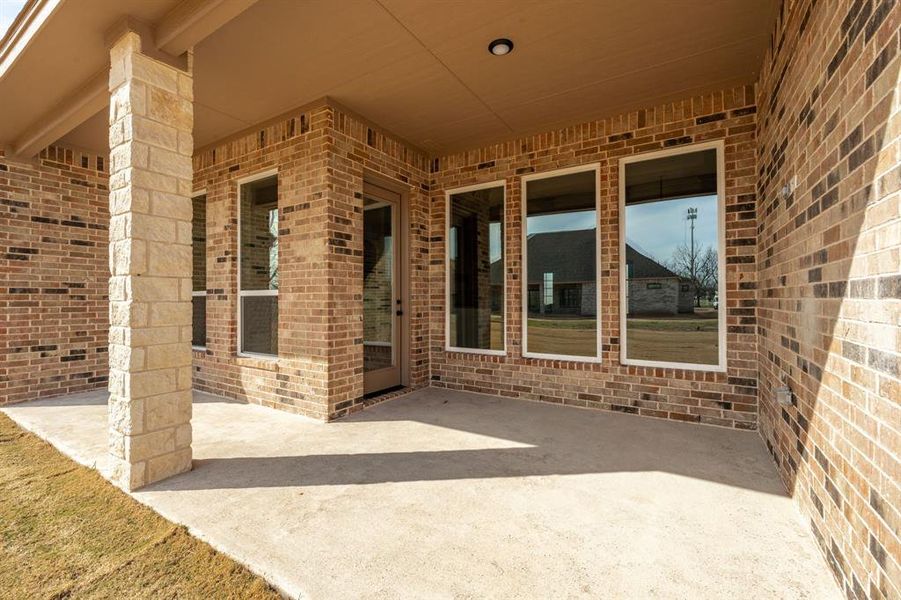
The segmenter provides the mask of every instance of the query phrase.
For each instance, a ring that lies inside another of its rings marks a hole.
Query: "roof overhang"
[[[101,84],[108,65],[107,32],[125,17],[147,26],[146,48],[172,60],[193,47],[195,88],[195,142],[199,148],[320,98],[329,97],[416,146],[437,155],[754,82],[767,45],[776,13],[776,1],[721,0],[573,2],[528,2],[509,0],[426,3],[419,0],[381,0],[280,2],[261,0],[32,0],[0,45],[0,142],[19,154],[32,155],[55,140],[101,153],[106,150],[105,92]],[[499,58],[488,53],[488,42],[499,36],[514,39],[513,53]]]
[[[29,157],[87,122],[97,134],[90,150],[106,151],[99,129],[105,128],[105,117],[101,118],[108,104],[109,44],[126,28],[140,32],[145,41],[144,50],[156,58],[175,64],[184,64],[183,55],[196,44],[253,4],[255,0],[46,0],[29,0],[0,43],[0,100],[4,109],[0,127],[0,143],[13,155]]]

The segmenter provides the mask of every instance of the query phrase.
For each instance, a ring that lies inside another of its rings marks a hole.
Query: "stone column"
[[[110,479],[129,491],[192,468],[191,433],[192,394],[191,373],[192,210],[193,94],[191,74],[141,54],[141,37],[128,31],[111,47],[110,94],[110,252],[109,427]]]

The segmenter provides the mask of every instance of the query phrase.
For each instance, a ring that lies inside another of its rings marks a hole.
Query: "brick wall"
[[[680,292],[682,282],[677,278],[629,278],[628,283],[629,289],[628,293],[629,313],[634,314],[649,313],[653,314],[666,313],[677,314],[682,307],[681,297],[686,294]],[[689,309],[694,305],[689,304]]]
[[[434,385],[521,398],[747,429],[756,428],[757,370],[755,336],[756,275],[755,254],[755,101],[752,87],[739,87],[672,103],[434,159],[432,169],[431,321],[431,378]],[[715,139],[725,140],[727,322],[728,372],[720,373],[620,365],[618,159],[632,154]],[[601,230],[602,363],[597,364],[527,358],[522,357],[521,238],[522,175],[593,163],[601,164],[600,212]],[[501,179],[506,180],[507,200],[505,216],[507,355],[500,357],[445,351],[444,312],[445,190]]]
[[[408,190],[410,203],[412,331],[424,331],[427,276],[427,158],[334,106],[325,104],[283,119],[240,138],[207,149],[194,156],[195,188],[207,190],[207,348],[195,353],[194,376],[195,388],[323,419],[342,415],[362,407],[362,295],[363,287],[362,222],[363,171],[374,173]],[[279,245],[279,354],[277,361],[237,356],[237,180],[278,168]],[[415,387],[428,382],[425,335],[413,335],[410,382]]]
[[[328,106],[333,118],[330,149],[334,202],[333,218],[328,223],[330,257],[336,277],[329,286],[331,323],[336,333],[332,343],[329,411],[332,416],[339,416],[363,408],[362,347],[363,331],[363,250],[362,195],[364,175],[377,178],[403,191],[407,205],[407,249],[409,276],[407,297],[403,310],[408,314],[409,328],[406,343],[409,347],[408,385],[412,388],[428,385],[429,248],[429,162],[427,156],[372,126],[339,106]]]
[[[832,571],[849,598],[901,598],[899,452],[901,448],[901,385],[899,379],[901,340],[899,178],[901,115],[899,111],[899,5],[892,0],[821,1],[785,1],[758,86],[759,193],[759,296],[760,428],[781,475],[811,527]],[[775,404],[772,390],[784,381],[793,389],[795,405],[786,407]]]
[[[81,391],[105,388],[107,380],[108,284],[108,173],[104,158],[51,146],[33,161],[22,162],[7,159],[0,150],[0,328],[0,404]]]

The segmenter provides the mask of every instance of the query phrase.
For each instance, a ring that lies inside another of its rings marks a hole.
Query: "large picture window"
[[[725,369],[724,282],[723,146],[720,141],[675,150],[658,152],[623,159],[620,166],[621,228],[621,342],[622,362],[626,364],[716,370]]]
[[[588,166],[523,177],[525,227],[523,245],[523,261],[525,265],[523,298],[524,304],[524,355],[528,357],[597,360],[599,356],[598,223],[598,167]]]
[[[192,345],[197,348],[204,348],[206,344],[206,195],[200,195],[192,198],[193,209],[192,226]]]
[[[452,350],[465,350],[503,354],[505,345],[504,336],[504,253],[503,243],[504,183],[500,182],[452,191],[447,195],[447,349]]]
[[[276,356],[278,352],[278,224],[278,189],[277,176],[273,175],[241,184],[239,190],[239,353],[252,355]]]

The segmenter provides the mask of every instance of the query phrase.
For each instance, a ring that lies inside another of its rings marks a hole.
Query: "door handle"
[[[401,316],[403,315],[403,311],[401,310],[397,310],[396,312],[396,316]]]

